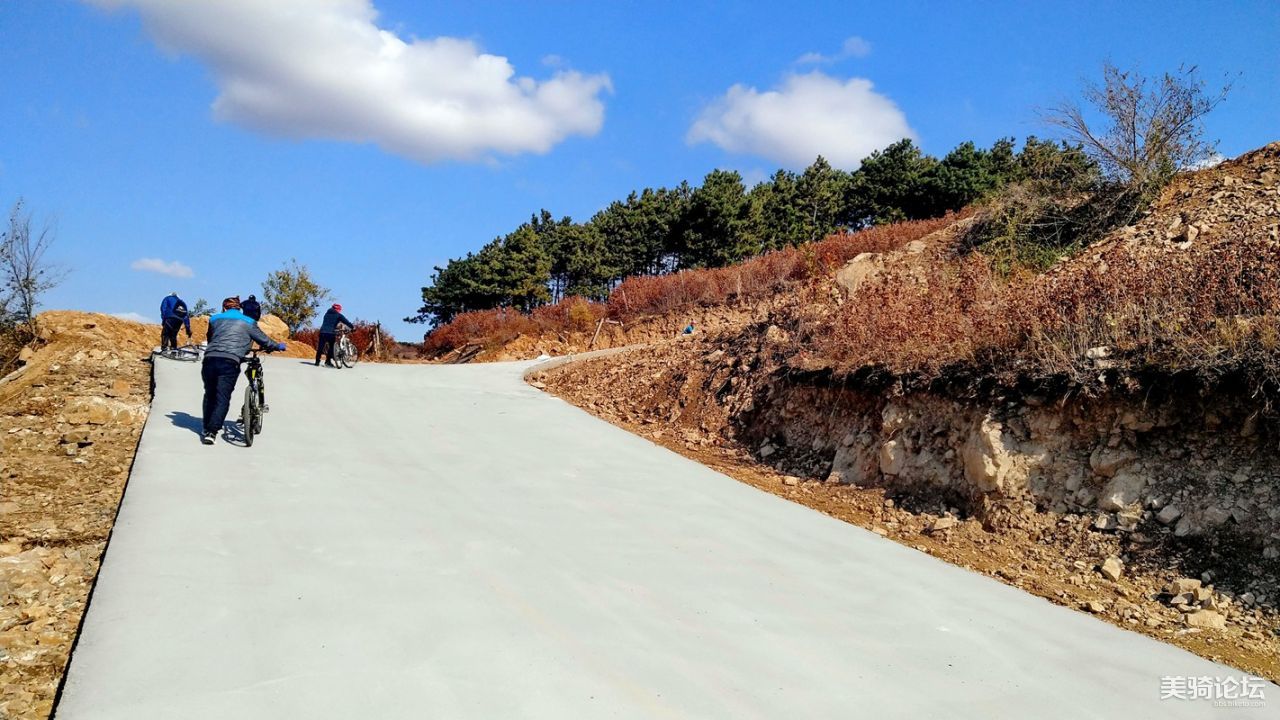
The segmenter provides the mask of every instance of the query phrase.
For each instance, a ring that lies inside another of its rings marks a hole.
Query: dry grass
[[[1280,343],[1280,251],[1265,233],[1242,228],[1223,234],[1228,239],[1195,252],[1141,250],[1119,244],[1092,258],[1043,275],[1022,274],[1005,280],[992,271],[989,260],[978,253],[931,265],[921,274],[888,274],[869,283],[829,321],[818,321],[805,328],[819,354],[844,368],[880,365],[894,372],[935,376],[948,367],[961,365],[996,374],[1064,375],[1085,383],[1102,367],[1194,373],[1209,378],[1242,371],[1257,385],[1277,386],[1280,376],[1275,350]],[[1089,349],[1106,347],[1106,358],[1088,357]]]

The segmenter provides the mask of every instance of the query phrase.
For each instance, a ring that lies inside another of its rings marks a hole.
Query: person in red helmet
[[[341,326],[345,326],[349,329],[354,329],[354,325],[342,314],[342,304],[335,303],[324,315],[319,334],[315,359],[315,365],[319,366],[322,354],[325,356],[325,364],[329,367],[334,366],[332,361],[337,330]]]

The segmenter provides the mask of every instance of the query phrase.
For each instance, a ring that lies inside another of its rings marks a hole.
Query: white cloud
[[[815,52],[810,52],[803,55],[795,61],[797,65],[808,64],[829,64],[853,57],[865,57],[871,53],[871,44],[866,40],[858,36],[851,36],[844,41],[839,52],[832,55],[825,55]]]
[[[168,262],[157,258],[142,258],[131,262],[130,268],[137,271],[153,272],[177,278],[190,278],[194,276],[192,268],[176,260]]]
[[[292,138],[317,138],[374,143],[388,151],[423,162],[487,159],[493,154],[545,153],[569,135],[595,135],[603,125],[604,105],[599,96],[612,88],[607,75],[560,70],[544,81],[518,76],[507,58],[482,52],[472,41],[448,37],[404,39],[376,24],[377,12],[370,0],[85,0],[104,8],[137,8],[156,43],[175,53],[193,55],[209,67],[220,92],[212,106],[215,117],[267,133]]]
[[[706,107],[691,127],[686,138],[689,143],[710,142],[729,152],[754,155],[777,161],[791,168],[805,167],[821,154],[835,167],[855,169],[868,154],[904,138],[916,138],[903,113],[888,97],[876,92],[870,80],[859,78],[840,80],[815,70],[806,74],[789,75],[779,88],[763,92],[741,84],[731,87],[726,94]]]
[[[120,312],[116,313],[110,313],[111,316],[130,321],[141,323],[153,323],[152,319],[135,312]]]
[[[1212,151],[1209,155],[1190,165],[1189,170],[1202,170],[1212,168],[1224,162],[1227,158],[1216,151]]]

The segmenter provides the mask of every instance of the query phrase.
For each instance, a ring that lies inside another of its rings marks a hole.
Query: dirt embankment
[[[44,718],[48,716],[117,510],[150,405],[150,353],[159,342],[159,326],[139,324],[104,315],[75,312],[48,312],[39,317],[40,341],[24,354],[25,365],[0,381],[0,718]],[[283,338],[283,324],[271,317],[263,323],[268,334]],[[308,357],[314,353],[309,346],[290,342],[289,356]],[[196,341],[204,339],[204,319],[192,322]]]
[[[1280,680],[1280,423],[1276,402],[1240,379],[1239,367],[1270,340],[1232,345],[1209,338],[1194,359],[1211,372],[1188,372],[1186,367],[1127,366],[1107,347],[1065,347],[1074,374],[1039,373],[1031,356],[1005,357],[998,371],[961,358],[940,357],[927,374],[888,360],[849,365],[880,348],[893,355],[895,338],[872,337],[854,352],[828,354],[872,286],[882,299],[947,276],[929,264],[957,262],[958,225],[891,253],[866,253],[830,277],[773,300],[761,312],[739,308],[737,318],[693,337],[661,340],[642,350],[562,367],[530,378],[535,384],[624,427],[754,485],[1054,601],[1270,679]],[[1187,278],[1194,257],[1228,257],[1246,236],[1258,247],[1280,242],[1280,143],[1176,182],[1145,217],[1034,281],[1052,286],[1077,273],[1095,272],[1116,246],[1162,260],[1157,266]],[[983,309],[960,306],[926,320],[901,317],[891,328],[922,347],[945,347],[951,318]],[[1245,272],[1218,325],[1258,324],[1271,319]],[[1194,318],[1167,316],[1150,326],[1152,345],[1183,340]]]
[[[1280,565],[1260,539],[1271,537],[1279,460],[1264,444],[1238,435],[1220,444],[1204,442],[1214,431],[1193,425],[1195,409],[1164,410],[1157,420],[1130,413],[1135,405],[1070,403],[1060,406],[1002,400],[973,403],[962,398],[890,399],[880,394],[789,379],[740,337],[702,337],[571,365],[530,379],[596,415],[750,484],[1033,593],[1273,680],[1280,679]],[[1184,412],[1178,424],[1155,428],[1173,412]],[[1148,479],[1130,498],[1134,476]],[[1243,422],[1242,410],[1221,422]]]

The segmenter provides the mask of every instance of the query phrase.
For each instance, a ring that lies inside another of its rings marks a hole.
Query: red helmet
[[[332,306],[335,311],[341,312],[342,308],[341,304],[336,303]]]

